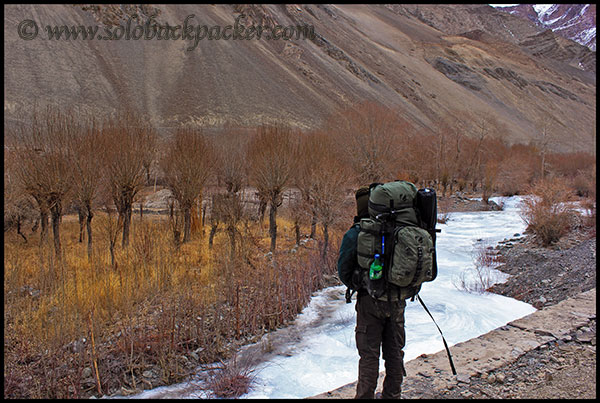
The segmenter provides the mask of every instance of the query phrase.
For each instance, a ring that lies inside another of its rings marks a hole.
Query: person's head
[[[368,208],[368,204],[370,189],[368,186],[363,186],[358,189],[355,194],[357,210],[357,218],[365,218],[369,216]]]

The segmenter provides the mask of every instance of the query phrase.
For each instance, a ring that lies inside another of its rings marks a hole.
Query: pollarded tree
[[[298,165],[293,174],[293,184],[300,190],[301,199],[293,201],[295,209],[306,209],[305,213],[311,215],[311,227],[310,238],[315,238],[316,226],[318,220],[315,209],[311,196],[313,191],[312,187],[316,176],[320,174],[320,168],[313,160],[313,153],[320,145],[320,137],[324,135],[322,132],[310,132],[303,135],[300,140],[299,148]],[[297,235],[299,232],[299,223],[302,217],[301,212],[294,212],[294,221]],[[339,156],[334,157],[339,159]]]
[[[132,113],[127,112],[108,118],[104,123],[101,129],[103,166],[105,169],[106,185],[111,195],[119,216],[123,231],[122,242],[123,248],[129,244],[129,234],[132,210],[134,199],[145,183],[144,162],[152,158],[147,155],[152,154],[154,150],[149,146],[155,142],[156,133],[149,123],[141,117]]]
[[[482,200],[487,204],[489,203],[489,199],[494,190],[497,185],[500,163],[505,157],[508,150],[508,146],[502,138],[498,137],[491,138],[491,137],[484,140],[483,146],[482,167],[482,182],[481,186],[482,194]]]
[[[435,147],[435,178],[442,188],[441,194],[445,196],[448,188],[452,186],[453,181],[456,180],[459,170],[463,132],[458,126],[454,115],[447,115],[437,120],[435,129],[437,137]]]
[[[483,170],[484,145],[486,139],[501,137],[506,130],[504,125],[502,124],[493,116],[482,113],[476,113],[468,111],[462,111],[459,115],[462,122],[466,128],[466,132],[468,137],[465,141],[464,147],[465,149],[465,157],[461,164],[464,167],[463,178],[470,183],[473,191],[477,190],[477,185],[482,183],[484,175]]]
[[[296,168],[298,135],[287,128],[276,126],[260,126],[255,135],[249,140],[247,158],[249,169],[249,180],[261,194],[266,195],[269,205],[269,231],[271,239],[270,251],[274,252],[276,247],[277,230],[276,217],[278,208],[282,202],[282,193],[289,187],[293,173]]]
[[[311,204],[314,208],[315,214],[323,229],[323,247],[321,253],[322,260],[325,260],[329,243],[329,228],[340,216],[341,208],[348,188],[351,184],[345,171],[343,164],[339,159],[332,157],[331,150],[335,149],[336,141],[331,135],[323,133],[317,133],[311,137],[310,143],[314,146],[310,153],[302,156],[302,163],[313,167],[317,170],[316,174],[312,176],[309,193],[310,193]]]
[[[216,160],[215,171],[219,181],[225,184],[227,193],[238,193],[247,181],[248,176],[247,169],[246,158],[249,134],[242,129],[231,127],[227,127],[220,132],[214,141],[214,147]]]
[[[215,140],[215,153],[216,159],[215,170],[220,182],[225,183],[226,194],[213,198],[213,212],[217,212],[226,227],[226,231],[230,240],[230,256],[232,260],[235,256],[236,246],[237,225],[244,217],[243,204],[239,193],[248,180],[246,157],[247,152],[248,134],[242,130],[231,127],[226,127]]]
[[[14,164],[17,163],[14,152],[12,147],[8,146],[5,150],[4,157],[4,230],[5,232],[14,227],[18,233],[27,244],[27,238],[22,231],[22,225],[28,222],[33,223],[38,217],[38,213],[36,209],[35,202],[30,195],[23,191],[14,173]]]
[[[354,170],[356,184],[368,184],[372,182],[391,179],[396,168],[398,158],[402,158],[401,149],[402,145],[399,139],[399,134],[406,130],[405,120],[401,118],[397,112],[380,104],[369,102],[364,102],[336,113],[329,118],[326,130],[337,137],[335,150],[339,150],[340,154],[348,165]]]
[[[17,132],[17,141],[14,147],[18,162],[15,167],[15,173],[24,191],[36,200],[40,212],[41,230],[40,244],[44,243],[48,228],[48,216],[51,215],[55,254],[57,258],[61,258],[60,225],[63,207],[66,202],[72,188],[73,178],[73,169],[71,147],[72,141],[81,130],[73,115],[64,113],[53,107],[47,107],[42,113],[34,112],[30,122],[22,124]]]
[[[168,187],[177,201],[184,217],[184,235],[183,242],[189,241],[191,236],[191,212],[193,204],[201,194],[205,183],[211,173],[214,162],[214,152],[210,142],[206,139],[201,130],[192,128],[181,128],[176,130],[172,138],[167,145],[165,154],[160,158],[160,164],[165,176],[165,180]]]
[[[80,243],[83,227],[83,221],[85,220],[87,231],[88,242],[87,247],[88,259],[91,259],[93,238],[92,235],[92,229],[93,207],[100,184],[101,178],[101,172],[100,172],[102,148],[100,126],[94,121],[90,119],[82,129],[77,141],[72,144],[73,165],[74,167],[73,197],[79,213],[80,219]]]

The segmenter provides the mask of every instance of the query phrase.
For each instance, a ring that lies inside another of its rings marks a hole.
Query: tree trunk
[[[111,260],[111,266],[114,270],[115,268],[115,257],[114,250],[115,242],[114,242],[111,240],[109,248],[110,252]]]
[[[31,229],[31,230],[34,234],[36,232],[38,227],[39,227],[40,221],[41,220],[37,219],[36,220]]]
[[[260,199],[259,208],[259,212],[258,210],[259,216],[259,222],[262,224],[266,210],[267,204],[266,200]]]
[[[44,211],[40,211],[41,232],[40,235],[40,246],[43,245],[47,238],[48,230],[48,224],[49,212],[46,210],[42,210]]]
[[[88,244],[88,260],[91,260],[92,254],[92,226],[91,224],[93,216],[92,210],[90,205],[88,205],[87,208],[87,224]]]
[[[545,174],[545,150],[542,150],[541,157],[541,178],[543,181]]]
[[[218,224],[214,224],[211,226],[211,230],[209,236],[209,249],[212,249],[214,236],[216,233],[218,228]]]
[[[276,197],[270,202],[269,225],[269,230],[271,241],[270,251],[274,253],[276,246],[277,229],[276,218],[278,205],[277,207]]]
[[[295,235],[296,241],[296,245],[299,246],[300,244],[300,226],[298,221],[295,221],[294,223]]]
[[[150,186],[152,182],[151,181],[150,168],[150,164],[146,164],[145,163],[144,168],[146,172],[146,185]]]
[[[61,259],[61,255],[60,232],[60,227],[61,207],[60,202],[56,202],[51,210],[52,220],[53,235],[54,241],[55,255],[58,261]]]
[[[178,250],[181,245],[181,233],[179,229],[175,228],[173,231],[174,241],[174,245],[177,250]]]
[[[183,243],[187,242],[190,240],[191,236],[191,206],[186,205],[183,209],[184,219],[184,230]]]
[[[27,243],[27,239],[25,235],[21,232],[21,223],[22,219],[20,215],[18,215],[16,219],[17,230],[17,234],[18,234],[24,239],[25,243]]]
[[[328,230],[328,226],[327,224],[323,224],[323,234],[324,240],[322,253],[321,257],[322,261],[325,261],[328,247],[329,237]]]
[[[311,229],[310,233],[309,238],[314,239],[316,235],[317,216],[315,211],[313,211],[313,214],[311,224]]]
[[[123,228],[122,247],[127,247],[129,243],[129,234],[131,219],[131,215],[132,213],[131,208],[131,204],[127,204],[123,210],[123,212],[119,214],[122,214],[123,224]]]

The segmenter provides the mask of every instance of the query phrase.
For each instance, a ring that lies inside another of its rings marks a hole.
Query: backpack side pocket
[[[358,235],[357,247],[358,265],[364,269],[369,269],[374,259],[374,255],[377,253],[381,254],[381,242],[382,226],[380,222],[369,218],[364,218],[360,220],[360,231]]]
[[[418,227],[409,226],[400,228],[395,234],[395,241],[392,266],[389,272],[388,277],[389,282],[400,287],[417,286],[423,282],[432,280],[433,242],[430,234],[426,231]]]

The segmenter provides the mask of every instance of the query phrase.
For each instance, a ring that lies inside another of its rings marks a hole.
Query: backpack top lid
[[[376,218],[379,214],[390,213],[392,204],[391,201],[393,201],[393,210],[397,211],[396,219],[400,224],[409,225],[417,225],[418,223],[415,211],[413,207],[417,193],[417,188],[413,183],[401,180],[390,182],[384,184],[380,184],[371,189],[368,206],[371,218]]]

